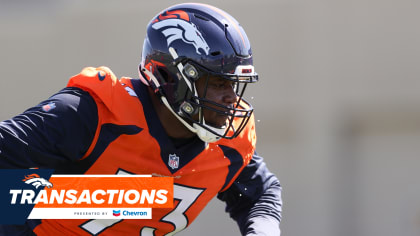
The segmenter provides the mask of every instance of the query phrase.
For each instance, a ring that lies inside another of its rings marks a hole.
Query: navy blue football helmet
[[[153,18],[147,27],[147,35],[144,41],[141,63],[139,67],[140,77],[143,82],[152,88],[166,106],[188,129],[197,134],[199,138],[206,142],[214,142],[222,138],[233,139],[244,129],[254,109],[243,97],[244,92],[247,84],[258,81],[258,76],[254,70],[250,43],[243,29],[235,19],[227,13],[210,5],[194,3],[187,3],[169,7]],[[233,106],[228,106],[208,100],[205,95],[198,95],[195,83],[199,78],[207,78],[207,83],[210,76],[220,77],[233,82],[237,100]],[[209,109],[217,112],[227,117],[226,123],[221,127],[216,127],[206,123],[203,114],[203,109]],[[208,104],[212,104],[209,108]]]

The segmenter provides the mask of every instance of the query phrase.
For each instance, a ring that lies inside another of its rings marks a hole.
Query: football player
[[[40,104],[11,119],[0,123],[0,168],[45,168],[54,169],[56,174],[112,174],[127,173],[174,177],[174,207],[170,209],[154,209],[152,220],[28,220],[24,226],[2,226],[0,232],[9,235],[25,234],[32,235],[172,235],[186,228],[197,216],[211,199],[216,196],[226,203],[226,210],[238,224],[243,235],[280,235],[281,187],[278,180],[267,168],[263,160],[255,151],[256,139],[253,108],[243,97],[246,86],[259,80],[254,68],[250,43],[243,29],[233,17],[218,8],[206,4],[189,3],[176,5],[164,10],[151,20],[147,27],[139,70],[139,80],[123,77],[118,79],[108,67],[88,67],[70,79],[67,87]]]

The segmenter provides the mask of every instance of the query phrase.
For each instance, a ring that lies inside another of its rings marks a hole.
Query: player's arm
[[[229,189],[219,194],[218,198],[226,202],[226,210],[230,215],[239,225],[241,233],[248,236],[254,235],[263,236],[269,236],[280,235],[280,230],[281,210],[282,206],[280,182],[274,174],[269,171],[262,158],[255,153],[252,160],[244,169]]]
[[[96,103],[88,93],[78,88],[65,88],[45,101],[8,120],[0,122],[0,168],[50,168],[58,170],[70,162],[78,160],[84,155],[92,141],[96,130],[98,119]]]

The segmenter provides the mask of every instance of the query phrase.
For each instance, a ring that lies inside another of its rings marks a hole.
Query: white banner
[[[92,208],[33,208],[33,209],[28,218],[29,219],[151,219],[152,215],[151,208]]]

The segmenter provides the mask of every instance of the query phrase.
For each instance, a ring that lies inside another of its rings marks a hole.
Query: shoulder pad
[[[70,78],[67,87],[77,87],[82,89],[90,93],[94,97],[99,98],[106,106],[110,107],[112,104],[112,98],[113,90],[115,86],[118,82],[118,80],[114,73],[107,67],[101,67],[96,68],[92,67],[87,67],[83,69],[80,73]]]

